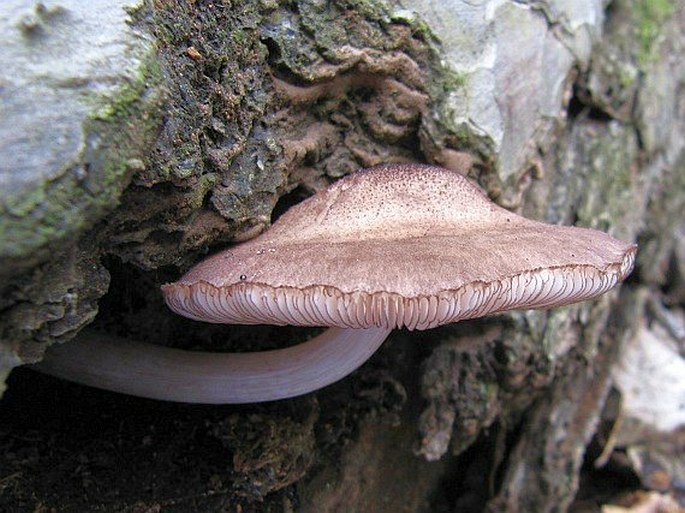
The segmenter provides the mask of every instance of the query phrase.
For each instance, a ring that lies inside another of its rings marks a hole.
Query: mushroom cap
[[[512,309],[547,308],[580,301],[602,294],[624,279],[633,269],[637,247],[596,230],[551,225],[526,219],[496,205],[459,173],[432,166],[405,164],[381,166],[356,172],[288,210],[262,235],[205,259],[176,282],[162,286],[166,302],[177,313],[198,320],[219,323],[350,327],[402,327],[422,329]]]

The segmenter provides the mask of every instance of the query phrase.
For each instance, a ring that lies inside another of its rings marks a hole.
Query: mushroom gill
[[[369,358],[393,328],[422,329],[512,309],[549,308],[595,297],[615,286],[633,270],[637,247],[595,230],[551,225],[525,219],[492,203],[478,188],[458,173],[427,165],[406,164],[381,166],[352,174],[289,210],[264,234],[204,260],[176,282],[161,286],[166,302],[173,311],[190,318],[214,323],[325,326],[332,328],[304,344],[272,351],[236,354],[197,353],[142,344],[84,330],[77,340],[49,350],[37,369],[80,383],[151,398],[198,403],[242,403],[275,400],[307,393],[343,378]]]
[[[596,230],[551,225],[526,219],[496,205],[461,174],[437,167],[413,164],[383,166],[357,172],[289,210],[263,235],[206,259],[175,283],[162,286],[167,304],[177,313],[195,319],[218,323],[329,326],[348,328],[390,327],[422,330],[449,323],[512,309],[545,308],[576,302],[602,294],[624,279],[633,268],[636,248]]]

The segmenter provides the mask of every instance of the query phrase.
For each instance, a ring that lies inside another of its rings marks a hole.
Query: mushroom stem
[[[392,330],[385,328],[353,329],[330,328],[318,336],[306,342],[287,348],[260,352],[238,353],[208,353],[187,351],[131,341],[118,337],[84,329],[75,340],[49,349],[43,360],[33,366],[36,370],[64,379],[86,385],[142,397],[179,402],[213,404],[238,404],[270,401],[302,395],[336,382],[355,370],[370,358]]]

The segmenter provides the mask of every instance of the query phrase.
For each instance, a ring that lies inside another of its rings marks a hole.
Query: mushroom
[[[343,378],[370,357],[394,327],[421,330],[511,309],[550,308],[595,297],[611,289],[633,270],[637,247],[596,230],[552,225],[525,219],[494,204],[461,174],[434,166],[402,164],[379,166],[347,176],[286,212],[263,235],[207,258],[176,282],[161,286],[167,305],[175,312],[190,318],[215,323],[329,326],[326,332],[300,345],[264,352],[219,354],[190,352],[127,341],[84,330],[78,341],[51,348],[38,366],[39,370],[88,385],[151,398],[198,403],[248,403],[274,400],[305,394]]]

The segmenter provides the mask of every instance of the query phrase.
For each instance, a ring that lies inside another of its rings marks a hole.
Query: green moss
[[[441,82],[443,91],[446,93],[452,92],[463,88],[466,86],[468,79],[468,74],[450,69],[444,71]]]
[[[400,11],[396,11],[392,13],[392,21],[404,23],[412,27],[415,34],[425,41],[437,40],[435,36],[431,30],[429,24],[424,20],[418,16],[414,11],[402,10]]]
[[[208,192],[217,184],[217,176],[213,174],[207,174],[200,177],[191,192],[192,194],[188,202],[190,207],[194,209],[200,209]]]
[[[135,107],[150,84],[155,84],[160,82],[161,72],[158,61],[150,58],[142,63],[135,78],[121,86],[119,89],[100,109],[93,113],[92,118],[104,121],[114,121],[121,120],[130,116],[135,109]]]
[[[654,59],[657,47],[657,41],[665,21],[675,13],[675,6],[672,0],[636,0],[634,7],[634,11],[638,26],[637,27],[639,43],[639,50],[638,59],[641,64],[646,64]]]
[[[626,65],[619,68],[618,74],[618,80],[620,85],[623,90],[627,89],[632,88],[636,80],[638,75],[634,67],[629,67]]]
[[[628,126],[613,123],[601,134],[589,128],[582,134],[583,144],[578,150],[578,154],[582,155],[583,161],[576,172],[579,179],[577,186],[583,192],[576,202],[577,224],[611,232],[619,237],[629,237],[635,226],[639,225],[639,220],[634,216],[639,215],[639,208],[636,208],[635,198],[639,197],[639,183],[634,176],[638,144],[634,130]]]
[[[140,66],[135,79],[123,85],[105,106],[97,111],[85,124],[86,139],[97,139],[94,143],[97,147],[92,147],[86,153],[86,162],[95,163],[100,180],[95,188],[91,187],[92,196],[91,203],[98,208],[108,207],[117,201],[120,194],[127,185],[133,172],[145,166],[139,158],[146,149],[147,143],[154,135],[159,123],[157,114],[161,104],[156,86],[161,82],[161,71],[153,55],[149,56]]]
[[[83,149],[74,161],[65,163],[55,179],[41,183],[24,193],[8,198],[0,215],[0,239],[4,242],[0,250],[0,258],[30,264],[39,259],[63,241],[90,227],[106,210],[115,206],[121,193],[128,183],[132,173],[144,164],[138,159],[157,126],[158,118],[153,112],[158,108],[157,96],[149,94],[150,87],[159,81],[159,68],[150,57],[140,67],[135,79],[124,85],[108,98],[99,97],[100,107],[83,124]]]

